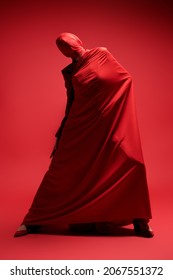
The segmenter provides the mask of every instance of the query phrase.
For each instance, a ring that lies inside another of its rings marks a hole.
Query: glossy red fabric
[[[23,223],[27,225],[34,224],[44,225],[49,224],[65,224],[99,222],[113,222],[117,224],[126,224],[131,223],[134,218],[140,218],[151,219],[151,213],[145,167],[142,154],[133,94],[132,79],[128,72],[120,65],[107,49],[99,47],[86,51],[82,58],[76,63],[73,62],[62,71],[64,77],[67,90],[67,102],[66,115],[59,130],[56,135],[58,138],[58,147],[54,155],[49,168],[43,179],[28,213],[24,219]]]

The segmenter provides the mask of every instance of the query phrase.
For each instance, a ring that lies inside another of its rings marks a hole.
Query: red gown
[[[73,224],[80,223],[103,222],[112,222],[120,225],[132,223],[134,218],[140,218],[151,219],[151,213],[145,167],[143,159],[133,96],[132,79],[128,72],[119,64],[106,48],[99,47],[87,51],[79,62],[70,64],[62,72],[64,76],[67,90],[67,101],[66,114],[61,126],[56,135],[58,139],[58,146],[51,162],[50,166],[43,179],[31,206],[28,213],[23,220],[23,224],[28,225]]]

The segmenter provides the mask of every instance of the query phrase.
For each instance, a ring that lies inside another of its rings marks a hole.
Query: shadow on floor
[[[92,236],[96,237],[103,236],[121,237],[134,236],[136,235],[133,229],[127,228],[123,226],[117,226],[106,223],[93,223],[91,224],[76,224],[70,225],[67,227],[62,228],[55,226],[50,225],[48,226],[44,226],[32,228],[31,233],[35,234],[36,233],[41,234],[56,235],[77,236]]]

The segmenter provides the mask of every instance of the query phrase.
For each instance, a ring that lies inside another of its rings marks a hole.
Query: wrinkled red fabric
[[[68,57],[70,57],[73,59],[75,59],[82,55],[85,51],[84,47],[83,49],[83,44],[81,40],[75,35],[71,33],[61,33],[59,37],[57,38],[56,43],[58,47],[63,54]]]
[[[95,222],[113,222],[120,225],[131,223],[134,218],[140,218],[151,219],[151,213],[145,167],[142,153],[134,102],[132,79],[128,72],[121,66],[106,48],[99,47],[89,50],[87,50],[79,61],[68,65],[62,72],[64,77],[67,90],[67,101],[66,114],[61,126],[56,135],[58,139],[58,146],[51,162],[50,166],[43,179],[28,213],[25,217],[23,223],[27,225],[66,224],[86,223]]]

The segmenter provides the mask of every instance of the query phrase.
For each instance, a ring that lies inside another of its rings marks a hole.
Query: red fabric
[[[94,48],[85,52],[83,56],[77,63],[73,63],[68,66],[62,71],[64,76],[67,89],[67,102],[66,115],[61,127],[57,133],[58,141],[58,147],[54,155],[49,168],[42,181],[30,209],[23,222],[25,225],[36,224],[42,225],[51,224],[65,224],[99,222],[109,221],[119,224],[131,223],[134,218],[140,218],[151,219],[151,213],[145,169],[141,148],[133,96],[132,79],[128,72],[119,64],[106,48]]]
[[[68,57],[72,57],[70,58],[75,59],[79,56],[82,55],[85,51],[84,47],[83,49],[83,44],[81,40],[75,35],[71,33],[61,33],[59,37],[57,38],[56,43],[58,47],[63,54]]]

